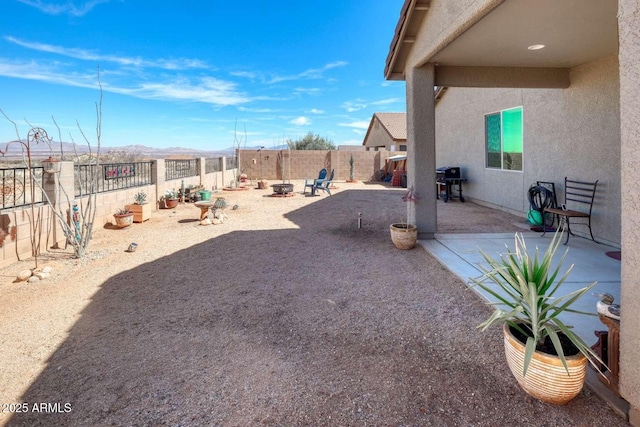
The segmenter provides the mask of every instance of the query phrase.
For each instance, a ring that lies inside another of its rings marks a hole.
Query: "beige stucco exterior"
[[[469,181],[464,191],[469,197],[518,212],[527,210],[526,189],[536,179],[561,183],[564,175],[586,180],[600,180],[594,212],[594,233],[598,239],[621,245],[622,251],[620,363],[619,393],[630,404],[629,419],[632,425],[640,426],[640,287],[637,282],[640,272],[640,186],[640,72],[640,5],[637,0],[600,1],[594,0],[542,0],[534,2],[515,0],[405,0],[386,64],[385,77],[407,81],[408,164],[420,165],[408,171],[409,184],[428,196],[432,193],[434,165],[461,165]],[[484,169],[484,114],[516,106],[523,106],[524,132],[523,172],[496,171]],[[421,225],[423,238],[436,232],[437,222],[431,218],[436,202],[427,196],[420,208],[414,207],[415,221]],[[437,86],[445,83],[451,87],[435,106],[431,92],[423,86]],[[548,43],[551,48],[534,55],[526,49],[531,43]]]
[[[624,314],[621,322],[620,363],[620,393],[632,405],[629,416],[631,423],[636,426],[640,425],[640,289],[637,282],[640,275],[640,218],[638,214],[640,202],[640,189],[636,184],[622,190],[622,273],[621,304],[624,309]],[[622,182],[640,183],[640,4],[635,0],[619,0],[620,78],[620,114],[622,149],[621,161]]]
[[[468,182],[464,187],[466,196],[480,202],[524,215],[529,208],[527,193],[529,186],[537,181],[550,181],[556,184],[559,202],[562,196],[562,184],[565,176],[586,181],[599,180],[597,196],[594,205],[593,230],[597,240],[620,245],[620,168],[619,86],[617,77],[619,60],[614,55],[570,69],[571,85],[568,89],[450,88],[436,105],[436,162],[438,166],[460,166]],[[485,168],[484,114],[518,106],[523,106],[523,128],[524,134],[523,171],[505,171]],[[588,230],[575,228],[576,232]]]
[[[393,140],[383,127],[374,125],[371,131],[367,136],[364,142],[364,147],[365,145],[367,151],[376,151],[382,149],[389,151],[399,150],[401,148],[396,148]],[[373,119],[377,122],[379,120]]]
[[[363,141],[363,145],[367,151],[377,151],[381,150],[394,151],[406,151],[406,113],[375,113],[372,117],[366,134]]]

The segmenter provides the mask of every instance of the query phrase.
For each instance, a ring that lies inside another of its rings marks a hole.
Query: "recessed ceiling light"
[[[528,50],[539,50],[545,48],[545,45],[543,44],[533,44],[535,45],[528,46]]]

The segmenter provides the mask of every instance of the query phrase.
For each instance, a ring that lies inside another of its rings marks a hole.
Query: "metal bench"
[[[572,180],[565,177],[564,194],[564,203],[559,207],[549,207],[544,209],[544,211],[556,216],[566,224],[567,238],[564,244],[568,243],[570,235],[573,235],[571,228],[571,219],[578,219],[582,221],[577,223],[573,222],[573,225],[587,225],[592,240],[597,243],[594,238],[591,227],[591,220],[593,204],[598,181],[592,182],[588,182]],[[583,210],[571,209],[573,206],[582,208]]]

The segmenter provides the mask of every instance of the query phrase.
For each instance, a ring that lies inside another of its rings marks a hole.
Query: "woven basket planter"
[[[390,224],[390,232],[392,241],[397,249],[407,250],[411,249],[416,246],[417,238],[417,226],[412,224],[400,223],[395,224]]]
[[[503,328],[505,354],[509,368],[523,390],[533,397],[542,401],[558,405],[564,405],[573,399],[582,389],[585,381],[587,360],[585,356],[581,354],[565,357],[569,371],[568,375],[559,357],[536,351],[530,363],[526,376],[523,375],[525,345],[518,340],[511,332],[509,325],[505,324]]]

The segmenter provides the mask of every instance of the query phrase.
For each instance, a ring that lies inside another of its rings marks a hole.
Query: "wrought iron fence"
[[[107,163],[96,166],[95,164],[88,164],[74,165],[75,185],[75,197],[87,195],[92,193],[92,186],[95,185],[95,192],[98,193],[121,189],[138,187],[152,184],[152,180],[151,171],[153,162],[129,162],[125,163]],[[95,176],[95,184],[93,180]]]
[[[172,180],[199,175],[198,166],[198,159],[179,160],[175,160],[171,159],[169,160],[165,160],[165,176],[166,180]]]
[[[205,173],[210,174],[208,173],[221,172],[222,170],[222,157],[217,157],[219,158],[206,158],[205,161]]]
[[[237,166],[237,157],[227,157],[226,160],[226,170],[228,170],[235,169]]]
[[[0,169],[0,181],[1,185],[0,200],[2,209],[25,206],[31,204],[32,202],[37,204],[44,203],[45,199],[41,188],[44,183],[43,178],[44,172],[43,167],[32,167],[34,185],[32,198],[31,184],[28,167],[16,167],[14,168],[4,168]],[[35,184],[37,181],[40,185]]]

